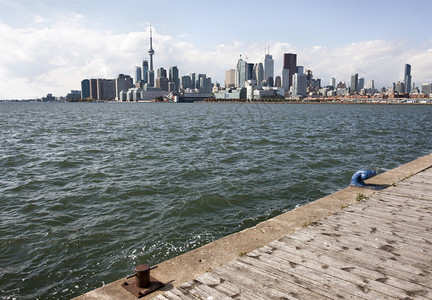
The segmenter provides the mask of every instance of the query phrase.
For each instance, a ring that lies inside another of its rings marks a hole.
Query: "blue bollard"
[[[372,177],[377,175],[377,172],[372,170],[359,170],[352,176],[350,184],[352,186],[364,186],[366,185],[364,181],[365,180]]]

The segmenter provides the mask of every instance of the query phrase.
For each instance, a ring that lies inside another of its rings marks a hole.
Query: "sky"
[[[121,73],[133,76],[135,66],[140,65],[143,59],[148,59],[150,23],[153,31],[154,68],[177,66],[181,76],[194,72],[207,74],[213,81],[224,84],[225,70],[234,69],[240,56],[251,63],[263,62],[267,49],[274,59],[275,76],[281,75],[284,53],[297,53],[297,64],[313,71],[314,78],[321,78],[323,85],[327,85],[331,77],[349,83],[351,74],[357,73],[367,81],[373,79],[377,88],[390,86],[391,82],[403,81],[404,64],[411,64],[412,80],[417,85],[432,81],[432,34],[430,18],[432,0],[198,0],[40,0],[0,0],[0,100],[39,98],[51,92],[54,96],[64,96],[71,90],[80,90],[80,80],[87,78],[114,78]]]

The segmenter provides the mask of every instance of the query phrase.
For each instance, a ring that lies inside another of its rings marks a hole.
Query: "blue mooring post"
[[[352,186],[364,186],[366,185],[364,181],[365,180],[372,177],[377,175],[377,172],[372,170],[359,170],[352,176],[350,184]]]

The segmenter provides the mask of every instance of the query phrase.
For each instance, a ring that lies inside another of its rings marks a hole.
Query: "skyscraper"
[[[282,78],[281,87],[286,91],[284,92],[288,92],[290,88],[289,84],[289,80],[290,76],[289,69],[282,69]]]
[[[263,64],[261,63],[259,63],[255,65],[255,76],[258,88],[259,87],[261,87],[262,83],[262,82],[264,79],[264,71]]]
[[[81,81],[81,99],[86,99],[90,97],[90,81],[87,79],[85,79]]]
[[[352,94],[352,95],[358,92],[358,73],[354,73],[356,74],[352,74],[351,77],[350,94]]]
[[[295,73],[293,77],[292,94],[297,97],[301,97],[306,96],[307,84],[307,79],[305,74],[303,74]]]
[[[405,64],[404,81],[405,93],[410,93],[411,91],[411,65],[407,64]]]
[[[330,80],[329,85],[334,87],[335,89],[336,87],[336,80],[333,76]]]
[[[172,66],[174,67],[170,67],[169,74],[169,82],[173,82],[174,84],[174,91],[176,91],[178,92],[180,87],[179,72],[177,66]]]
[[[268,83],[271,76],[273,82],[274,74],[274,61],[272,57],[272,55],[268,54],[265,55],[264,66],[264,81],[265,79]]]
[[[236,78],[236,86],[237,88],[241,88],[245,87],[246,76],[247,68],[247,63],[241,57],[238,61],[236,69],[236,74],[235,72]]]
[[[293,76],[296,72],[297,61],[297,57],[296,54],[286,53],[284,55],[283,65],[283,69],[285,69],[289,70],[289,87],[291,87],[293,83]]]
[[[148,62],[147,60],[143,60],[142,65],[142,81],[143,79],[144,83],[148,83],[148,73],[149,67]]]
[[[165,70],[162,66],[161,68],[157,69],[157,78],[169,78],[167,77],[167,73],[166,68]]]
[[[358,81],[358,88],[357,90],[358,92],[365,88],[365,81],[363,77],[360,77]]]
[[[236,70],[234,69],[229,69],[231,70],[226,70],[225,75],[225,88],[227,89],[235,87],[236,83]]]
[[[140,66],[136,66],[135,69],[135,82],[139,82],[142,80],[141,73],[142,75],[142,70]]]
[[[150,68],[148,72],[148,82],[149,86],[154,87],[154,78],[153,61],[153,56],[155,52],[153,48],[152,47],[152,30],[150,26],[150,48],[148,52],[148,53],[150,56]]]

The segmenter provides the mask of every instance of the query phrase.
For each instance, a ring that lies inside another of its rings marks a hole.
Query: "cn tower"
[[[148,52],[148,53],[150,56],[150,71],[153,71],[153,56],[155,52],[153,48],[152,47],[152,29],[150,26],[150,48]]]

